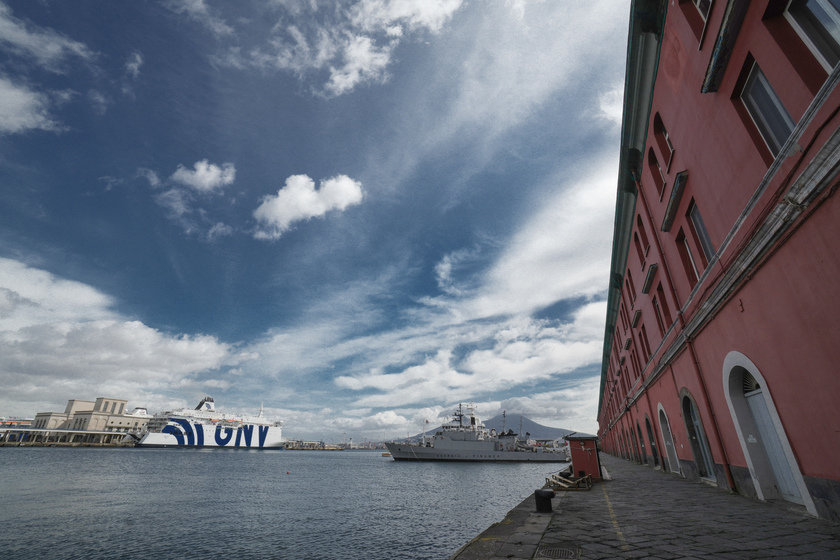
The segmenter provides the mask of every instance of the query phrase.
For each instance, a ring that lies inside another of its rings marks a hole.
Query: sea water
[[[0,558],[5,560],[30,559],[319,559],[445,559],[543,485],[545,476],[563,466],[549,464],[396,462],[373,451],[313,451],[96,448],[5,448],[0,448]]]

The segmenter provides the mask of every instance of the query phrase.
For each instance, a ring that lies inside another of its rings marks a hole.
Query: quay
[[[809,515],[803,507],[785,501],[763,502],[697,482],[601,453],[600,459],[609,479],[595,483],[589,491],[556,492],[550,513],[538,513],[533,494],[508,513],[504,520],[493,525],[451,556],[449,560],[530,559],[556,558],[590,560],[626,558],[642,558],[650,560],[687,559],[738,560],[742,559],[791,558],[817,560],[835,560],[840,558],[840,525]]]
[[[125,443],[124,439],[127,433],[123,432],[87,430],[61,429],[44,429],[25,427],[27,428],[0,428],[0,447],[133,447],[135,442]]]

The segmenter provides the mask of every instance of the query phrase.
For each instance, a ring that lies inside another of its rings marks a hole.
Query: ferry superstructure
[[[501,433],[487,429],[475,414],[475,406],[460,404],[450,421],[446,423],[430,438],[423,437],[420,443],[408,443],[392,442],[384,443],[395,461],[472,461],[495,462],[569,462],[568,446],[544,446],[520,440],[518,435],[511,430]]]
[[[257,416],[240,415],[216,411],[213,397],[204,397],[195,409],[185,408],[156,414],[148,423],[146,432],[142,434],[136,445],[140,447],[216,447],[262,449],[283,448],[285,441],[282,437],[282,422],[269,420],[264,417],[262,405]]]

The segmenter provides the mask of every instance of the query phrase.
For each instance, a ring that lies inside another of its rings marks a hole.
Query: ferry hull
[[[433,447],[395,443],[385,443],[386,447],[395,461],[459,461],[482,462],[529,462],[552,463],[569,463],[566,454],[549,451],[538,448],[533,451],[508,451],[494,450],[492,445],[486,446],[472,446],[467,442],[460,442],[459,446],[448,447],[444,449]]]
[[[211,424],[191,423],[184,420],[176,420],[181,427],[167,426],[160,432],[153,432],[145,434],[137,444],[137,447],[195,447],[218,448],[271,449],[282,449],[285,443],[282,437],[282,428],[278,426],[250,425],[243,425],[239,427],[224,427]]]

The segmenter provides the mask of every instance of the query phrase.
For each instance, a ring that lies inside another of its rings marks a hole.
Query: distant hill
[[[510,430],[520,434],[524,437],[524,433],[530,433],[531,439],[556,439],[575,432],[567,429],[549,427],[537,423],[520,414],[507,414],[505,419],[501,414],[483,422],[488,429],[495,429],[501,433],[504,424],[505,431]],[[520,429],[520,420],[521,422],[521,432]]]
[[[525,433],[529,433],[531,439],[557,439],[576,432],[572,430],[550,427],[539,424],[520,414],[507,414],[505,419],[501,414],[483,422],[488,429],[494,429],[498,432],[502,431],[504,424],[504,431],[512,430],[524,438]],[[426,432],[427,436],[431,436],[441,428],[439,427],[429,428]],[[423,434],[417,434],[410,439],[416,439]]]

